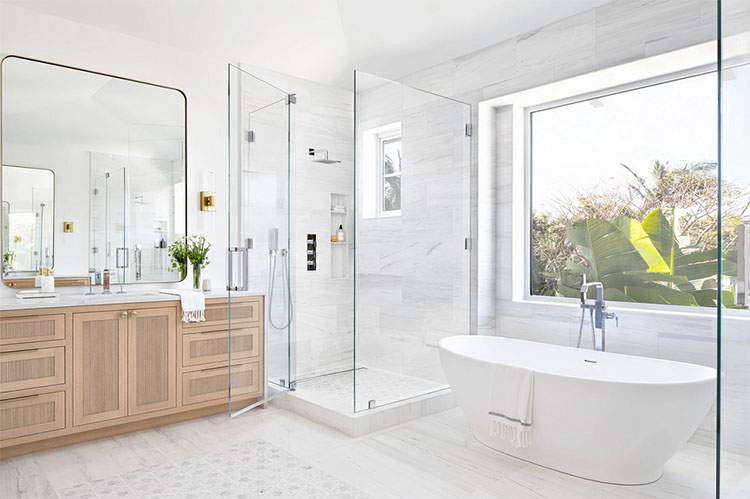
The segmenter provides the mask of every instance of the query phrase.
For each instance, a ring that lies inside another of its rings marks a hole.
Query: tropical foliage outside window
[[[381,212],[385,214],[398,214],[401,209],[401,191],[402,141],[400,137],[393,137],[395,138],[382,139],[380,148],[381,154],[381,184],[382,188],[381,205]]]
[[[577,297],[582,273],[590,280],[603,282],[607,300],[694,306],[716,306],[717,290],[721,284],[723,305],[733,306],[737,269],[737,227],[750,222],[750,182],[724,180],[722,186],[723,220],[722,235],[723,276],[719,277],[717,245],[719,188],[716,159],[716,74],[707,74],[533,112],[531,116],[532,149],[531,295]]]

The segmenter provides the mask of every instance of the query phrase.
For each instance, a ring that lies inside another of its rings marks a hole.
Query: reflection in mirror
[[[3,273],[8,275],[14,272],[35,272],[41,268],[53,268],[54,241],[53,234],[54,230],[55,188],[55,176],[51,170],[2,165],[3,190],[2,194],[3,204]]]
[[[2,182],[4,270],[7,278],[28,277],[40,267],[54,267],[56,277],[79,277],[100,282],[103,271],[108,270],[113,284],[122,283],[179,281],[180,277],[168,264],[167,246],[186,233],[185,96],[178,90],[12,56],[4,59],[2,65],[2,161],[4,166]],[[63,223],[73,222],[72,229],[63,231]]]

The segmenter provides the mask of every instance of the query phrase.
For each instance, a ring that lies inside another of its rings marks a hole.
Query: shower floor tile
[[[445,384],[434,381],[375,368],[363,367],[356,370],[356,407],[357,411],[368,409],[368,401],[374,400],[377,407],[448,388]],[[355,375],[353,370],[343,372],[323,375],[308,379],[298,380],[294,396],[313,403],[341,413],[348,414],[352,413],[355,389]]]

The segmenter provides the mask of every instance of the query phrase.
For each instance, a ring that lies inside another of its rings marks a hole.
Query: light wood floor
[[[462,413],[455,409],[355,439],[280,409],[270,406],[231,420],[221,415],[0,461],[0,498],[55,498],[58,491],[142,470],[159,469],[160,465],[202,457],[245,442],[262,441],[288,454],[311,472],[352,486],[348,494],[314,495],[318,497],[428,498],[573,499],[611,498],[622,499],[708,499],[714,496],[714,458],[712,448],[690,442],[667,465],[662,479],[647,486],[624,487],[586,481],[520,461],[482,446],[472,438]],[[735,492],[727,497],[750,498],[750,459],[727,455],[725,462],[725,484],[734,486]],[[177,490],[170,497],[184,497]],[[269,497],[273,495],[260,494],[251,497]],[[277,492],[273,497],[285,497]]]

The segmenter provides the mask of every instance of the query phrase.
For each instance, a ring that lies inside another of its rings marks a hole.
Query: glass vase
[[[196,289],[200,289],[201,281],[201,267],[199,266],[193,266],[193,288]]]

